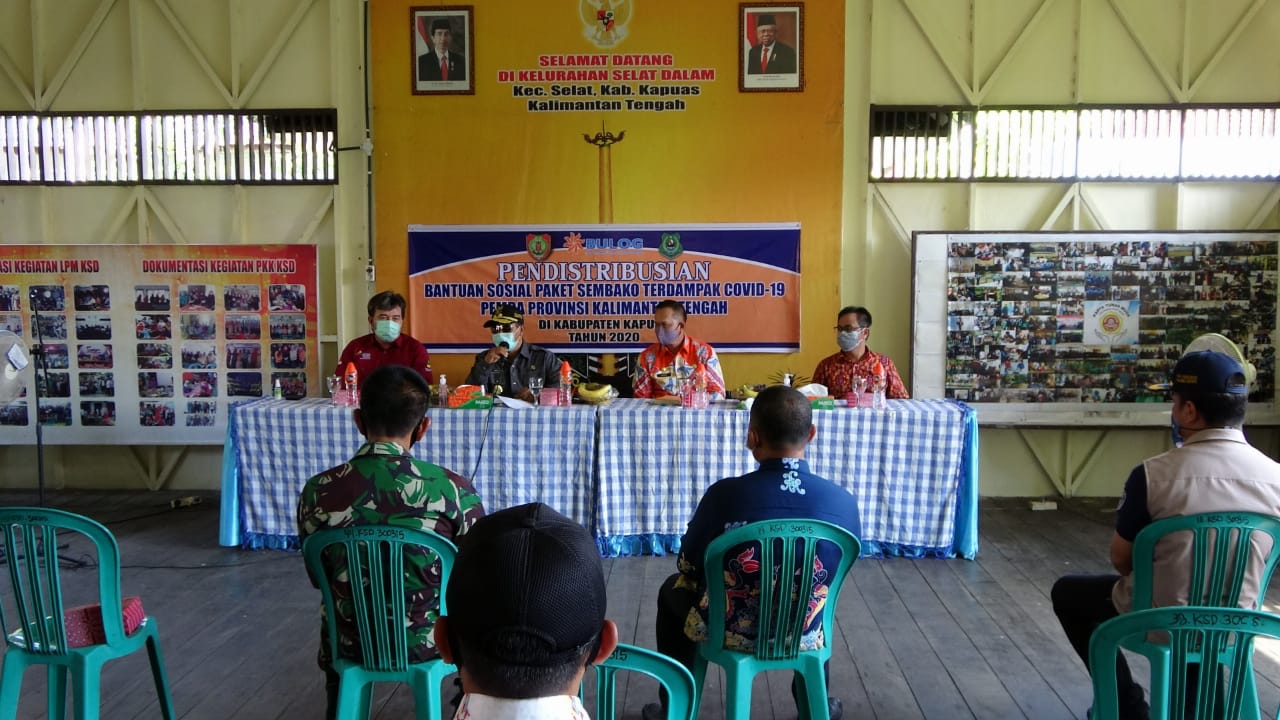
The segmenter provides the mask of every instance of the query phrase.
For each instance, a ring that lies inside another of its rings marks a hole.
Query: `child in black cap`
[[[458,556],[446,585],[447,614],[437,621],[434,631],[440,656],[457,665],[466,693],[454,718],[560,718],[589,719],[576,694],[586,667],[608,657],[617,644],[617,626],[606,618],[606,597],[603,570],[594,539],[585,528],[546,505],[535,503],[510,508],[482,518],[460,539]]]

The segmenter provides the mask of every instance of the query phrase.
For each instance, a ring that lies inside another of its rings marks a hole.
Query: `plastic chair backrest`
[[[1119,711],[1115,658],[1123,642],[1155,631],[1168,632],[1169,644],[1162,647],[1163,670],[1152,674],[1152,697],[1168,697],[1169,707],[1151,707],[1151,717],[1203,720],[1244,717],[1242,710],[1252,673],[1250,661],[1256,636],[1280,638],[1280,617],[1247,609],[1174,606],[1125,613],[1100,625],[1092,635],[1089,648],[1089,664],[1094,690],[1094,703],[1091,717],[1097,720],[1117,720]],[[1189,664],[1197,664],[1198,690],[1194,708],[1184,708],[1187,670]],[[1226,682],[1221,681],[1224,669]]]
[[[433,563],[433,558],[405,551],[414,548],[425,548],[441,562],[440,615],[446,614],[445,592],[457,549],[449,540],[429,531],[385,525],[368,525],[323,530],[307,537],[303,542],[302,549],[309,574],[318,581],[329,621],[326,625],[331,658],[342,657],[339,652],[336,605],[333,595],[330,569],[324,560],[327,547],[342,546],[332,552],[345,552],[353,608],[361,649],[361,665],[367,669],[384,672],[404,672],[410,667],[405,619],[407,615],[405,588],[406,563]]]
[[[598,720],[610,720],[618,716],[616,709],[616,673],[621,670],[638,672],[654,678],[668,691],[668,720],[693,720],[695,715],[693,702],[696,693],[694,680],[690,671],[677,661],[654,651],[620,642],[614,652],[606,659],[595,665],[596,677],[596,711],[593,716]]]
[[[1133,551],[1134,584],[1133,610],[1151,608],[1154,559],[1157,544],[1172,533],[1189,532],[1193,539],[1189,555],[1191,566],[1189,592],[1186,606],[1237,607],[1250,558],[1259,539],[1258,532],[1269,536],[1270,547],[1262,558],[1257,601],[1261,601],[1280,557],[1280,518],[1249,512],[1213,512],[1167,518],[1156,521],[1144,528],[1135,539]],[[1228,542],[1218,542],[1225,537]]]
[[[0,601],[0,623],[9,644],[15,644],[15,630],[20,630],[25,652],[38,655],[63,656],[68,654],[67,637],[57,547],[58,530],[77,532],[90,540],[96,548],[99,586],[98,592],[106,646],[119,645],[125,638],[120,595],[119,552],[117,542],[106,527],[89,518],[61,510],[35,507],[0,508],[0,531],[15,609],[17,627],[10,627],[10,617],[5,614],[5,603]]]
[[[724,579],[725,556],[740,545],[753,544],[760,548],[760,575],[759,612],[754,656],[760,660],[784,660],[796,658],[801,649],[801,641],[812,593],[812,577],[818,542],[825,541],[836,545],[841,554],[836,568],[830,568],[827,601],[822,613],[823,637],[830,639],[834,609],[844,578],[860,553],[860,542],[853,534],[838,526],[820,521],[804,519],[778,519],[751,523],[725,532],[710,543],[705,551],[704,570],[707,578],[708,614],[706,650],[713,654],[723,650],[725,629],[722,619],[726,613],[726,591]]]

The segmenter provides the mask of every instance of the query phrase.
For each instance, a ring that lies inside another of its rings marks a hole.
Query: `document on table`
[[[496,399],[503,405],[507,407],[520,409],[527,408],[531,408],[536,407],[531,403],[514,397],[502,396],[496,396]]]

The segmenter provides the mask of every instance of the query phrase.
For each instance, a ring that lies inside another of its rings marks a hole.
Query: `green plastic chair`
[[[616,686],[615,675],[619,670],[636,671],[654,678],[667,690],[668,697],[667,720],[694,720],[696,713],[694,702],[696,691],[694,680],[689,670],[677,661],[659,653],[635,646],[620,643],[610,656],[596,665],[596,720],[610,720],[617,717],[615,702]]]
[[[1118,720],[1118,687],[1114,670],[1116,652],[1131,641],[1144,639],[1151,631],[1167,632],[1168,642],[1159,646],[1160,663],[1151,667],[1152,696],[1166,698],[1162,704],[1152,701],[1150,717],[1157,720],[1211,720],[1226,718],[1250,720],[1262,715],[1248,710],[1248,697],[1254,686],[1252,659],[1255,636],[1280,638],[1280,617],[1255,610],[1188,606],[1172,606],[1127,613],[1101,624],[1090,638],[1089,663],[1094,693],[1094,703],[1091,717],[1095,720]],[[1186,708],[1184,695],[1188,668],[1196,663],[1199,690],[1194,708]],[[1225,693],[1221,678],[1225,671]]]
[[[332,578],[322,558],[328,547],[339,545],[346,556],[362,659],[358,661],[340,656],[336,621],[327,622],[327,639],[334,670],[340,677],[337,716],[340,720],[367,720],[371,709],[373,684],[377,682],[404,682],[411,685],[419,717],[425,709],[430,720],[441,720],[440,684],[446,676],[456,671],[456,667],[438,658],[418,663],[410,662],[405,620],[407,613],[404,584],[405,572],[405,549],[424,546],[438,558],[442,566],[439,609],[442,616],[446,612],[445,591],[457,548],[447,539],[429,531],[376,524],[324,530],[307,537],[301,546],[309,574],[318,582],[328,618],[337,618],[331,586]],[[365,592],[354,592],[354,588],[363,588]]]
[[[146,646],[162,714],[167,720],[175,716],[159,642],[159,632],[155,619],[147,616],[134,632],[126,636],[122,614],[119,548],[109,529],[89,518],[61,510],[33,507],[0,508],[0,527],[11,592],[8,599],[0,602],[0,621],[7,645],[0,684],[0,714],[11,719],[16,717],[24,671],[32,665],[47,665],[48,718],[60,720],[65,717],[67,680],[70,673],[75,717],[79,720],[96,720],[99,716],[101,670],[106,661],[128,655]],[[105,643],[69,648],[57,551],[59,530],[77,533],[94,543],[97,555],[98,595]],[[10,604],[16,611],[6,616],[4,607]]]
[[[828,718],[827,694],[824,665],[831,656],[832,624],[841,585],[860,552],[860,541],[845,529],[829,523],[805,519],[782,519],[749,523],[720,535],[706,547],[704,563],[709,603],[706,641],[699,643],[693,672],[697,689],[695,708],[701,696],[708,662],[719,664],[726,672],[727,720],[749,718],[752,679],[760,671],[789,669],[795,672],[808,703],[798,708],[801,720]],[[724,623],[713,620],[725,618],[726,598],[723,571],[726,555],[741,545],[750,543],[760,547],[761,578],[771,578],[767,587],[761,587],[756,647],[753,654],[726,649]],[[799,647],[812,590],[810,582],[818,542],[830,542],[840,549],[840,561],[831,570],[828,597],[822,614],[823,648],[801,651]]]
[[[1280,519],[1267,515],[1245,512],[1216,512],[1166,518],[1153,522],[1138,534],[1133,547],[1134,588],[1132,610],[1137,611],[1151,608],[1154,559],[1158,542],[1172,533],[1188,532],[1192,533],[1190,588],[1187,606],[1238,608],[1248,559],[1252,553],[1252,543],[1269,537],[1271,546],[1262,563],[1257,601],[1261,603],[1280,556]],[[1127,649],[1145,656],[1153,663],[1153,674],[1159,670],[1154,665],[1167,657],[1164,644],[1140,637],[1127,639],[1122,645]],[[1250,665],[1248,674],[1244,708],[1247,717],[1257,717],[1259,710],[1256,687]],[[1170,701],[1153,686],[1151,700],[1152,707],[1167,707]],[[1159,691],[1167,690],[1169,685],[1163,685]],[[1223,536],[1228,542],[1217,542]]]

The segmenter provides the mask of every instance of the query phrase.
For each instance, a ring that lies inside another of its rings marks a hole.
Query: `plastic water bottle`
[[[872,410],[887,410],[887,405],[886,391],[887,389],[887,378],[882,364],[878,360],[874,369],[872,385]]]
[[[359,407],[358,375],[356,367],[353,362],[348,362],[344,374],[344,379],[346,394],[347,405],[353,407]]]
[[[558,405],[562,407],[570,407],[572,402],[572,371],[568,361],[564,360],[561,364],[560,369],[560,384],[558,390]]]
[[[283,393],[281,383],[279,378],[274,380],[273,389],[273,399],[283,399]]]
[[[448,408],[448,403],[449,387],[447,381],[447,376],[442,373],[439,377],[437,393],[437,405],[441,408]]]

